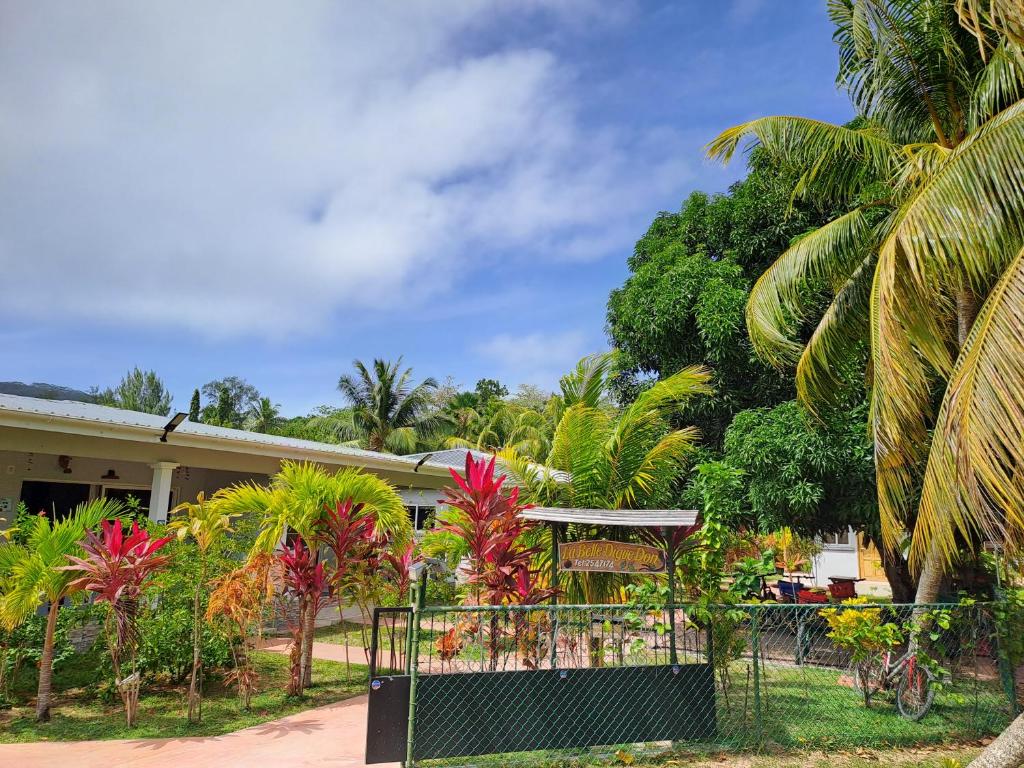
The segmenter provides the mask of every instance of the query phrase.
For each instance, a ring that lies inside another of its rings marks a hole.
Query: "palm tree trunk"
[[[59,606],[59,599],[50,603],[47,619],[42,654],[40,660],[36,713],[37,722],[49,722],[50,718],[55,631]]]
[[[1024,763],[1024,713],[1015,719],[982,753],[969,764],[967,768],[1016,768]]]
[[[934,603],[938,601],[942,583],[944,567],[943,556],[937,545],[933,544],[928,551],[921,572],[915,597],[915,603]]]
[[[915,599],[915,603],[935,603],[938,599],[941,588],[945,563],[943,554],[934,541],[929,547],[922,569]],[[966,342],[977,315],[979,307],[978,298],[970,288],[963,288],[957,292],[956,299],[957,321],[957,336],[958,346],[962,349]]]

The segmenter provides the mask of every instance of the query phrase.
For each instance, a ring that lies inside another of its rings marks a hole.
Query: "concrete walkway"
[[[0,745],[0,767],[9,768],[177,768],[363,768],[368,697],[361,696],[303,712],[222,736],[181,738],[71,742],[42,742],[23,744]]]
[[[363,695],[296,714],[222,736],[157,739],[52,742],[0,745],[0,768],[178,768],[363,768],[367,717],[367,697]],[[344,662],[344,645],[314,642],[314,658]],[[274,638],[263,647],[268,651],[287,653],[290,641]],[[365,660],[360,647],[357,654],[350,650],[354,662]]]

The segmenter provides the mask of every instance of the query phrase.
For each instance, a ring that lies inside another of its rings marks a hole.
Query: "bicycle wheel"
[[[932,673],[927,669],[911,660],[902,670],[897,690],[897,706],[901,715],[908,720],[917,721],[924,717],[931,708],[935,694],[935,689],[932,684],[934,678]]]

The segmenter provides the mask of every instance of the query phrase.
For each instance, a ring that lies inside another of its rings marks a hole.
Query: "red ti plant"
[[[478,587],[478,601],[498,605],[516,602],[524,596],[538,597],[533,587],[525,588],[524,584],[534,580],[535,572],[530,569],[530,562],[538,550],[523,545],[519,539],[533,527],[531,523],[520,518],[519,513],[531,506],[518,503],[519,488],[504,489],[505,475],[495,478],[495,459],[475,461],[467,451],[465,478],[450,470],[457,487],[444,489],[445,498],[440,502],[458,510],[442,528],[464,540],[468,544],[470,558],[469,581]],[[496,668],[499,633],[497,613],[491,615],[489,639],[491,668]]]
[[[369,573],[364,565],[375,555],[375,522],[372,516],[364,513],[364,503],[353,504],[352,499],[337,503],[333,509],[326,505],[317,540],[333,553],[336,564],[331,576],[331,592],[338,599],[339,620],[344,628],[344,606],[346,595],[362,582]],[[356,588],[354,596],[365,619],[368,614],[368,601],[362,600],[360,591]],[[368,644],[365,627],[368,622],[360,622],[363,641],[364,654],[368,654]],[[347,642],[345,646],[347,679],[351,680],[351,673]]]
[[[415,542],[410,542],[402,549],[397,551],[388,551],[383,554],[384,559],[390,566],[395,575],[398,603],[402,604],[407,600],[411,579],[411,568],[419,559],[415,554]]]
[[[302,651],[305,634],[309,629],[306,618],[311,615],[315,617],[319,609],[323,593],[328,583],[323,563],[318,561],[298,537],[291,548],[285,545],[277,555],[281,568],[285,594],[293,598],[298,606],[297,618],[288,621],[293,642],[290,652],[290,674],[287,692],[289,696],[301,696],[306,676]]]
[[[63,568],[81,574],[72,584],[73,588],[94,592],[97,601],[110,604],[107,620],[107,635],[116,684],[125,706],[127,724],[130,728],[136,723],[140,680],[136,668],[138,644],[138,603],[146,581],[169,561],[169,557],[156,554],[172,537],[154,539],[133,520],[130,536],[125,537],[121,521],[102,521],[102,537],[86,530],[86,538],[80,545],[85,553],[83,557],[68,556],[71,564]]]
[[[495,459],[475,461],[467,451],[465,479],[454,470],[449,470],[458,487],[442,489],[445,497],[439,502],[458,511],[441,528],[464,540],[469,548],[470,566],[468,570],[471,581],[486,585],[491,604],[503,602],[501,584],[504,578],[511,576],[511,572],[485,579],[486,570],[510,566],[519,536],[529,530],[530,524],[518,517],[518,513],[532,506],[518,503],[519,487],[503,490],[505,475],[494,478]]]

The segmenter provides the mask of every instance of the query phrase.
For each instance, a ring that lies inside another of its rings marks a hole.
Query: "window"
[[[409,516],[410,521],[416,531],[421,531],[427,529],[432,526],[433,516],[435,510],[435,506],[415,505],[406,505],[406,510]]]
[[[821,538],[824,546],[829,549],[853,549],[855,544],[852,532],[848,529],[839,533],[824,534]]]

